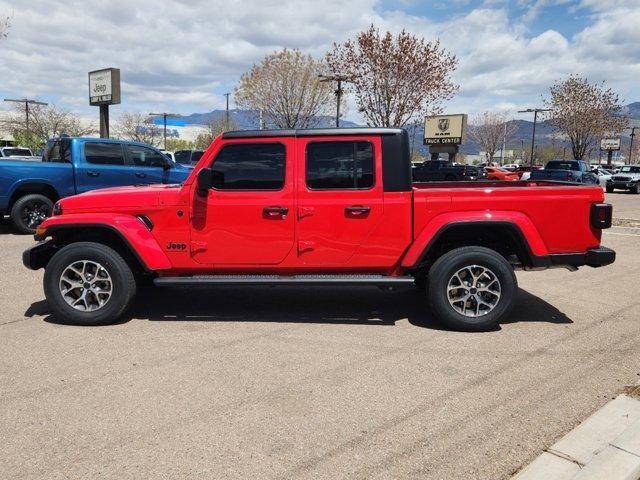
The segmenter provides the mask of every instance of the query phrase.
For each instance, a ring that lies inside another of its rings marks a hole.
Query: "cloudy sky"
[[[7,97],[30,97],[60,104],[84,114],[98,114],[88,103],[87,71],[110,66],[121,68],[123,105],[112,107],[112,116],[123,110],[168,111],[186,114],[224,107],[224,92],[232,91],[240,75],[266,54],[283,47],[298,48],[319,57],[335,42],[343,41],[371,24],[396,32],[403,28],[427,39],[440,39],[444,47],[458,55],[459,65],[454,77],[461,91],[446,106],[447,111],[474,113],[491,108],[515,109],[539,105],[541,96],[553,81],[575,72],[595,81],[606,80],[628,102],[640,100],[640,0],[381,0],[277,0],[0,0],[0,15],[13,17],[9,36],[0,42],[0,96]],[[357,120],[355,109],[350,108],[349,118]]]

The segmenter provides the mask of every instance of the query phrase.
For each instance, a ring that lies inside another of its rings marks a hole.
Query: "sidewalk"
[[[516,480],[638,480],[640,476],[640,387],[633,387],[628,390],[629,395],[623,394],[607,404],[553,445],[511,479]]]

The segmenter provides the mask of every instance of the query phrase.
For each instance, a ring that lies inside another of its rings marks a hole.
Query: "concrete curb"
[[[512,478],[518,480],[638,480],[640,476],[640,401],[626,395],[619,395],[558,441]]]

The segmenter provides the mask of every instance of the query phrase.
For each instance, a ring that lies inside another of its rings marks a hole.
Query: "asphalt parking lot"
[[[510,321],[496,331],[478,334],[443,331],[422,306],[420,293],[412,289],[386,293],[374,288],[311,289],[293,288],[145,289],[137,300],[129,320],[114,326],[88,328],[60,325],[50,315],[41,289],[42,271],[32,272],[21,267],[21,251],[33,242],[31,237],[12,235],[2,226],[0,272],[0,362],[0,478],[98,478],[102,479],[155,478],[356,478],[487,479],[506,478],[614,396],[621,387],[640,382],[640,298],[638,288],[640,265],[640,236],[635,229],[613,228],[604,235],[603,244],[618,251],[618,262],[606,268],[517,273],[521,288],[518,305]],[[640,219],[640,196],[609,194],[617,216]]]

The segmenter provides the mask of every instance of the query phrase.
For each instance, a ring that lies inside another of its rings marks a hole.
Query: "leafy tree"
[[[253,66],[251,70],[241,76],[240,81],[234,92],[235,103],[240,107],[262,113],[267,124],[272,124],[279,128],[308,128],[316,125],[321,121],[321,117],[331,112],[333,91],[330,84],[319,81],[319,75],[324,71],[322,62],[316,60],[309,55],[305,55],[298,50],[285,49],[267,56],[259,63]]]
[[[223,118],[214,120],[208,125],[207,131],[197,135],[194,141],[194,148],[205,151],[216,137],[227,131],[238,130],[236,125],[231,119],[227,125],[226,119]]]
[[[2,15],[4,16],[0,16],[0,39],[5,38],[9,35],[8,34],[11,24],[11,16],[6,16]]]
[[[439,41],[428,42],[405,31],[394,37],[389,31],[382,35],[372,24],[369,29],[358,34],[354,40],[349,40],[342,44],[333,44],[333,50],[326,54],[326,62],[333,73],[348,77],[359,109],[369,126],[401,127],[416,121],[421,121],[425,115],[441,113],[441,103],[453,97],[458,88],[449,77],[457,65],[457,58],[441,47]]]
[[[606,88],[605,82],[597,83],[590,83],[587,79],[573,75],[562,81],[558,81],[550,87],[550,97],[545,100],[546,106],[551,109],[549,116],[551,123],[558,131],[567,136],[572,146],[573,159],[582,159],[594,149],[602,137],[619,133],[627,126],[628,119],[622,115],[623,108],[617,94],[610,88]]]
[[[180,150],[189,150],[194,148],[194,142],[181,139],[171,138],[167,138],[166,143],[166,150],[173,152]]]
[[[485,111],[474,118],[473,122],[469,127],[469,135],[482,149],[485,153],[487,163],[493,161],[494,156],[497,151],[502,148],[503,143],[509,142],[515,133],[517,128],[515,124],[508,121],[506,114],[498,112]]]

